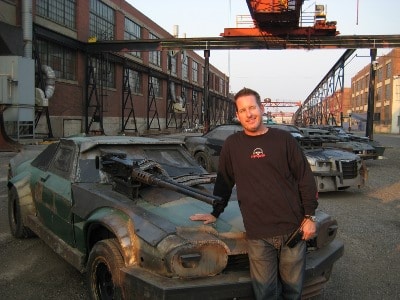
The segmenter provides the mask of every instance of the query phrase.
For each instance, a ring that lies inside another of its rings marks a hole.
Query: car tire
[[[11,233],[14,237],[19,238],[26,238],[31,237],[35,235],[29,228],[25,226],[23,218],[21,211],[20,200],[15,186],[11,186],[8,190],[8,213],[9,225]]]
[[[212,172],[211,168],[211,164],[210,160],[207,155],[203,152],[196,152],[194,156],[195,159],[201,167],[202,166],[205,170],[206,168],[207,172]]]
[[[98,242],[95,244],[90,253],[87,266],[87,276],[90,294],[92,299],[122,299],[122,284],[120,274],[120,270],[124,265],[124,261],[122,256],[116,239],[107,239]]]

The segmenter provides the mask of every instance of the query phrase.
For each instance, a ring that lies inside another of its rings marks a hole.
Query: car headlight
[[[319,171],[330,171],[332,167],[332,165],[330,161],[317,161],[316,166],[317,166]]]
[[[218,274],[226,267],[228,260],[227,250],[224,244],[219,241],[206,241],[202,242],[197,241],[196,244],[189,244],[183,245],[171,251],[167,257],[167,263],[172,273],[181,278],[191,278],[211,276]]]
[[[310,165],[311,166],[315,166],[317,162],[317,160],[315,158],[307,156],[307,158],[306,156],[308,162]]]

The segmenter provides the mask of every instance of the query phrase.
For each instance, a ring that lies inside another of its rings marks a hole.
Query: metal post
[[[374,109],[375,87],[375,80],[376,64],[377,48],[372,48],[374,49],[370,49],[371,62],[370,69],[370,76],[368,94],[368,105],[367,116],[366,133],[366,137],[369,137],[370,140],[373,140],[373,123]]]
[[[203,92],[204,102],[204,131],[205,133],[209,131],[210,127],[210,114],[209,93],[209,64],[210,50],[204,50],[205,63],[204,70],[204,88]]]

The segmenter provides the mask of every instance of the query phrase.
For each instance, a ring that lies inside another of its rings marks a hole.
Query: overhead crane
[[[301,107],[301,101],[273,101],[269,98],[265,98],[262,102],[262,104],[266,109],[271,108],[275,108],[275,110],[282,107]],[[273,111],[270,110],[265,113],[269,118],[274,117],[274,118],[278,117],[285,118],[291,118],[294,116],[294,112]]]
[[[269,98],[265,98],[262,102],[263,106],[266,107],[296,107],[296,106],[300,107],[301,105],[301,101],[273,101]]]
[[[285,37],[289,35],[300,36],[334,36],[340,34],[336,29],[336,22],[332,21],[326,21],[326,17],[325,10],[323,5],[316,5],[315,15],[308,19],[303,18],[302,6],[305,0],[246,0],[254,25],[253,27],[241,28],[225,28],[222,36],[226,37],[237,36],[281,36]],[[301,26],[304,22],[313,23],[309,26]]]

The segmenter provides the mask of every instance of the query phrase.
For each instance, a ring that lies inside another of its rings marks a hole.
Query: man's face
[[[263,112],[262,108],[258,105],[255,96],[250,95],[239,97],[236,101],[237,112],[236,114],[238,119],[243,127],[246,134],[252,135],[257,134],[264,129],[262,122],[262,118]]]

